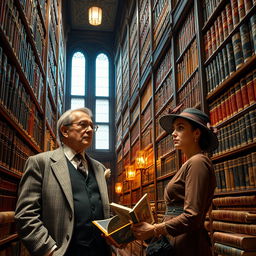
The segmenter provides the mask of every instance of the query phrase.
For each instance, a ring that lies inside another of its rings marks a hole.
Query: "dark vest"
[[[86,246],[90,246],[92,242],[100,237],[100,233],[96,227],[90,222],[93,220],[100,219],[104,218],[102,203],[97,183],[92,166],[88,160],[88,173],[87,178],[81,173],[73,166],[69,160],[67,160],[70,176],[72,188],[74,205],[74,216],[75,214],[74,230],[72,238],[72,243],[81,245]]]

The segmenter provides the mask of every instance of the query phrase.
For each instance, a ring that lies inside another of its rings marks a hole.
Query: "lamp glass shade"
[[[136,171],[133,165],[127,165],[125,168],[126,176],[126,180],[134,180],[136,176]]]
[[[123,183],[117,182],[115,185],[115,191],[117,194],[121,194],[122,192],[122,187],[123,189],[122,184]]]
[[[142,150],[138,150],[140,151],[137,151],[136,156],[136,160],[135,158],[136,164],[136,168],[138,169],[142,169],[146,168],[147,164],[147,158],[146,151]]]
[[[96,6],[91,6],[93,7],[90,7],[88,11],[89,23],[94,26],[97,26],[101,24],[102,22],[102,10],[101,8]]]

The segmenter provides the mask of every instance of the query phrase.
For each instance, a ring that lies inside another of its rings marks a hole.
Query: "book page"
[[[120,216],[116,215],[111,219],[111,220],[108,225],[108,232],[109,234],[115,231],[116,230],[117,230],[129,223],[129,219],[128,221],[124,219],[120,218]]]
[[[134,207],[133,210],[135,216],[137,220],[137,222],[147,222],[152,224],[154,221],[154,220],[150,206],[148,199],[148,195],[146,193],[138,202]]]
[[[131,221],[131,218],[130,213],[132,210],[132,209],[115,203],[111,203],[110,206],[113,211],[118,215],[123,222],[127,222]]]

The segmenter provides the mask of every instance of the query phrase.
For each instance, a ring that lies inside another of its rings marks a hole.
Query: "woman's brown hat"
[[[165,115],[160,118],[159,122],[162,128],[168,133],[172,133],[173,129],[173,122],[178,118],[183,118],[196,124],[200,127],[203,133],[202,135],[203,140],[205,140],[206,144],[204,149],[202,150],[205,150],[209,152],[214,151],[218,146],[218,139],[216,134],[217,130],[210,125],[210,120],[208,116],[203,112],[202,111],[195,108],[187,108],[184,110],[179,114],[171,114]]]

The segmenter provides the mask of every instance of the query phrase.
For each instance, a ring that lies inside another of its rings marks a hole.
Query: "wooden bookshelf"
[[[255,16],[256,1],[238,1],[241,8],[234,12],[237,0],[200,1],[196,0],[178,1],[152,0],[137,0],[127,5],[124,22],[119,29],[126,32],[116,36],[117,41],[121,47],[116,49],[116,87],[117,103],[116,110],[125,105],[125,112],[116,111],[117,142],[116,140],[117,168],[116,181],[123,182],[124,189],[122,194],[116,197],[116,202],[127,205],[133,205],[137,197],[150,190],[151,202],[156,212],[156,218],[163,214],[165,209],[163,194],[164,188],[179,168],[184,160],[181,154],[177,153],[171,143],[171,136],[164,132],[159,125],[159,120],[162,115],[167,114],[169,110],[182,103],[182,109],[189,107],[199,108],[209,113],[212,122],[216,122],[219,132],[220,148],[213,153],[212,158],[215,169],[218,186],[214,197],[235,197],[251,195],[255,193],[256,183],[255,162],[256,120],[255,115],[256,91],[255,50]],[[136,151],[141,150],[152,150],[153,159],[152,164],[144,170],[153,169],[151,178],[149,182],[147,170],[135,181],[135,185],[125,180],[125,165],[134,164]],[[129,86],[130,96],[127,103],[121,96],[123,69],[126,75],[125,82]],[[236,181],[228,180],[229,187],[224,187],[227,178],[231,179],[237,172],[236,168],[243,168],[244,184],[234,184],[239,181],[237,176]],[[141,256],[146,245],[140,245],[141,251],[137,250],[138,243],[134,241],[129,249],[124,250],[125,255],[134,255],[133,250]],[[121,51],[129,43],[129,71],[123,66]],[[217,113],[224,107],[224,103],[230,106],[236,104],[240,106],[239,110],[234,109],[227,114],[224,110]],[[127,112],[130,117],[129,131],[122,131],[122,120],[127,119]],[[209,214],[207,220],[210,234],[212,239],[215,231],[212,227],[213,220]],[[225,22],[225,11],[229,12],[229,28],[223,28],[222,15]],[[144,143],[146,134],[151,132],[152,143]],[[235,135],[234,126],[239,127],[240,134],[234,139],[228,138]],[[244,100],[244,106],[239,103],[232,103],[236,98]],[[239,54],[247,58],[235,59],[234,51]],[[245,161],[234,168],[233,164],[237,163],[236,158]],[[230,166],[229,178],[227,171],[227,166]],[[224,183],[220,184],[220,174]],[[237,20],[235,24],[231,23],[233,19]],[[255,202],[250,208],[255,208]],[[239,137],[240,141],[233,142]],[[149,117],[146,122],[145,116]]]
[[[62,2],[58,0],[43,1],[45,0],[27,1],[24,6],[25,1],[6,0],[2,0],[0,6],[0,110],[1,119],[0,124],[0,148],[2,153],[0,155],[0,184],[1,196],[4,195],[6,199],[0,197],[0,205],[4,207],[1,211],[14,211],[16,201],[18,185],[23,172],[24,163],[29,156],[36,154],[50,148],[53,149],[57,146],[56,137],[56,121],[64,109],[65,74],[65,37],[62,19]],[[15,247],[19,251],[17,242],[16,228],[11,228],[8,236],[0,241],[0,250],[10,250]],[[7,231],[6,227],[2,226],[3,230]]]

